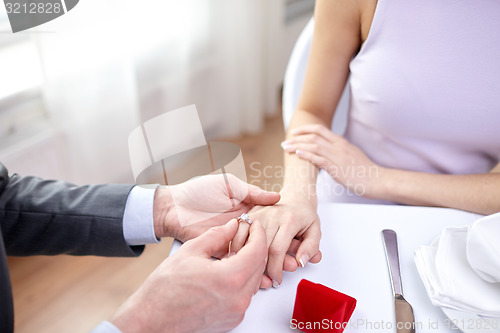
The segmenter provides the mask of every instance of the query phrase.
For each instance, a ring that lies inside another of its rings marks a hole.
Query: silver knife
[[[399,333],[415,333],[415,323],[413,310],[410,304],[404,299],[403,294],[398,251],[397,236],[394,230],[383,230],[382,233],[387,261],[390,275],[395,304],[396,332]]]

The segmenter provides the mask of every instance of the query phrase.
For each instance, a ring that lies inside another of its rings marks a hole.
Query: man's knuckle
[[[243,270],[237,270],[230,273],[226,278],[226,284],[229,288],[233,290],[237,290],[241,288],[246,280],[247,276]]]

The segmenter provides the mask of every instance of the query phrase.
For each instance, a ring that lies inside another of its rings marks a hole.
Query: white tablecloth
[[[414,309],[417,332],[454,332],[451,321],[440,310],[431,304],[416,269],[413,258],[414,251],[421,245],[428,244],[439,235],[443,227],[469,225],[479,217],[478,215],[450,209],[398,206],[347,204],[322,204],[319,208],[323,234],[320,247],[323,253],[323,260],[317,265],[310,264],[293,273],[285,273],[282,285],[277,289],[261,291],[255,295],[243,321],[233,332],[292,332],[291,322],[297,285],[301,279],[307,279],[313,282],[320,283],[356,298],[358,303],[345,332],[395,332],[394,324],[395,320],[392,292],[381,235],[382,229],[394,229],[398,235],[400,261],[404,295]],[[176,251],[180,245],[176,241],[172,251]]]

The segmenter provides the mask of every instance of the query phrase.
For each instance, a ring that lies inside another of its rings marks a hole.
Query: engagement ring
[[[250,226],[252,223],[252,222],[249,217],[248,214],[243,213],[242,215],[241,213],[241,216],[237,218],[238,222],[245,222],[249,224]]]

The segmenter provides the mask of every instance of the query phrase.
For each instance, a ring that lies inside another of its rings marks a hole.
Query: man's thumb
[[[254,185],[248,184],[248,191],[247,196],[242,201],[249,204],[258,205],[273,205],[277,203],[280,199],[280,194],[276,192],[269,192],[262,189]]]
[[[227,245],[234,237],[238,229],[238,223],[236,219],[232,219],[224,225],[216,227],[211,228],[201,235],[196,238],[189,241],[183,245],[193,254],[197,254],[205,256],[208,258],[212,257],[213,255]]]
[[[272,205],[276,203],[281,199],[279,193],[266,191],[254,185],[249,184],[243,181],[231,174],[227,174],[228,184],[231,192],[230,196],[239,202],[237,203],[243,202],[247,204],[256,205]]]

